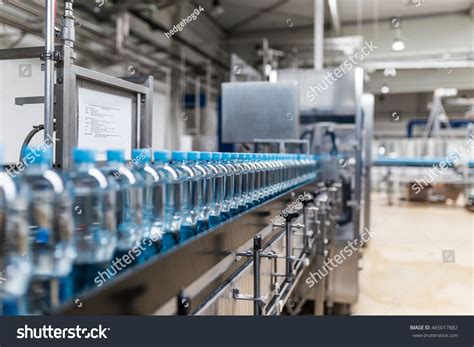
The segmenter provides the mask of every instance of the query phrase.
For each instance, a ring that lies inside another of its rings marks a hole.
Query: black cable
[[[311,149],[313,145],[314,135],[314,129],[315,128],[304,131],[301,135],[300,138],[302,140],[308,136],[309,134],[309,148]]]
[[[33,128],[28,134],[23,142],[20,153],[20,163],[23,159],[23,156],[26,149],[29,144],[34,136],[41,131],[44,130],[44,125],[42,124],[34,126],[33,127]]]
[[[325,135],[330,137],[332,145],[330,152],[331,155],[337,155],[338,153],[338,149],[336,139],[336,134],[335,132],[328,129],[327,128]]]

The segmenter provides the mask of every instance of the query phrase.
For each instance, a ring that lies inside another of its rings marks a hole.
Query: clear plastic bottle
[[[290,167],[289,169],[290,163],[290,155],[288,154],[284,154],[286,155],[283,155],[281,160],[282,166],[282,171],[283,175],[282,180],[282,191],[286,191],[289,189],[290,185],[291,178],[290,175]]]
[[[107,179],[95,165],[95,151],[82,149],[74,149],[73,156],[75,166],[69,175],[74,187],[73,216],[75,229],[73,238],[77,256],[73,265],[74,287],[76,293],[100,284],[114,276],[116,274],[107,271],[110,265],[117,243],[117,231],[115,215],[115,195],[108,185]]]
[[[141,240],[144,234],[143,227],[143,179],[140,173],[136,172],[134,173],[129,169],[135,164],[135,159],[126,165],[123,150],[109,150],[106,152],[107,158],[107,165],[101,170],[106,177],[109,185],[109,189],[113,191],[115,203],[115,217],[117,229],[117,246],[113,257],[118,263],[127,254],[130,259],[120,271],[127,269],[130,265],[134,265],[138,263],[140,258],[141,252],[135,248],[135,253],[133,250]]]
[[[3,148],[0,147],[0,316],[21,315],[27,313],[27,298],[28,286],[32,273],[32,269],[31,258],[28,256],[30,244],[28,237],[28,231],[27,212],[29,196],[27,186],[21,183],[19,179],[15,180],[8,173],[3,170]]]
[[[206,229],[210,228],[210,220],[214,205],[213,206],[215,191],[215,178],[218,173],[217,168],[212,165],[212,152],[200,152],[200,158],[198,163],[206,172],[204,176],[203,185],[202,218],[206,223]]]
[[[235,171],[233,176],[234,176],[233,182],[234,184],[233,196],[233,200],[231,204],[231,212],[233,216],[239,214],[241,206],[243,206],[244,202],[242,198],[242,176],[243,168],[240,162],[239,157],[239,153],[232,153],[231,160],[231,165],[233,166]]]
[[[270,195],[276,195],[281,193],[285,190],[285,186],[287,178],[286,179],[285,172],[284,159],[284,155],[280,154],[271,154],[269,157],[269,162],[272,169],[272,185],[270,191]]]
[[[142,201],[142,226],[143,232],[141,241],[140,256],[139,255],[140,262],[145,261],[159,252],[160,242],[163,232],[164,209],[163,208],[163,187],[162,180],[159,173],[151,166],[151,148],[144,148],[142,149],[134,149],[132,152],[132,162],[133,164],[132,171],[135,177],[141,177],[143,186]],[[157,206],[154,205],[156,200]]]
[[[234,200],[233,201],[234,193],[234,187],[235,169],[231,162],[232,160],[232,153],[223,153],[222,158],[221,165],[225,168],[224,191],[224,196],[222,210],[222,215],[224,220],[230,219],[232,216],[232,211]]]
[[[241,181],[241,200],[239,208],[240,213],[244,212],[248,207],[250,193],[249,192],[250,184],[249,186],[251,168],[247,162],[247,153],[239,153],[239,163],[242,170]]]
[[[176,189],[174,190],[175,196],[175,201],[180,201],[179,207],[179,211],[181,214],[181,219],[182,221],[179,233],[179,241],[182,242],[190,238],[196,234],[197,213],[192,209],[191,195],[192,187],[192,183],[195,174],[191,168],[187,164],[187,153],[182,151],[172,151],[172,159],[171,166],[175,169],[179,176],[179,180],[176,184]]]
[[[217,203],[219,203],[221,207],[220,210],[220,223],[231,217],[230,214],[230,202],[226,201],[227,189],[227,183],[228,177],[230,173],[228,167],[225,162],[226,161],[227,163],[230,158],[229,154],[217,152],[213,153],[213,158],[214,166],[219,170],[220,174],[216,178],[216,197]],[[223,158],[226,157],[226,159]]]
[[[224,199],[225,179],[226,172],[224,167],[220,163],[222,158],[222,154],[218,152],[212,152],[212,164],[208,164],[213,168],[214,172],[214,191],[209,220],[209,226],[212,227],[216,226],[221,223],[224,219],[222,215],[222,208]]]
[[[245,187],[245,193],[246,191],[245,198],[246,196],[245,203],[246,201],[245,210],[252,208],[254,205],[254,199],[255,177],[255,172],[256,168],[252,162],[253,154],[249,153],[245,153],[243,159],[243,165],[245,169],[245,176],[247,177]]]
[[[71,274],[73,262],[76,255],[73,242],[72,201],[72,188],[69,182],[65,181],[60,175],[51,169],[52,149],[40,147],[28,147],[23,154],[23,161],[27,167],[22,176],[23,183],[29,187],[30,195],[28,212],[29,232],[32,245],[29,256],[33,263],[33,277],[30,285],[29,308],[29,313],[36,314],[47,312],[53,307],[71,298],[73,294],[73,283]]]
[[[269,197],[269,175],[271,168],[268,154],[261,154],[260,157],[260,164],[262,168],[261,173],[261,181],[260,196],[260,200],[263,201],[267,200]]]
[[[263,201],[262,187],[263,179],[263,175],[264,168],[262,158],[262,154],[258,153],[256,153],[252,155],[252,161],[255,168],[255,178],[254,187],[253,200],[255,206]]]
[[[206,202],[206,177],[208,172],[204,166],[200,164],[201,153],[194,151],[188,153],[188,166],[194,171],[194,177],[191,183],[191,191],[192,217],[195,221],[196,229],[196,233],[201,233],[208,229],[209,215],[210,210]]]
[[[156,191],[154,197],[154,203],[155,213],[163,216],[163,234],[162,234],[160,251],[163,252],[168,250],[178,243],[179,239],[179,233],[182,221],[182,216],[180,210],[181,206],[181,202],[179,194],[179,174],[169,163],[171,159],[171,155],[169,151],[155,151],[153,168],[159,173],[162,180],[162,191]],[[174,193],[176,189],[178,192]]]

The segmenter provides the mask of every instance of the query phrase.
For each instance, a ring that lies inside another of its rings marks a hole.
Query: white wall
[[[5,147],[5,162],[17,162],[19,158],[22,143],[26,136],[32,128],[33,125],[43,124],[44,106],[41,104],[18,106],[15,105],[15,97],[40,96],[44,96],[43,87],[44,80],[39,59],[23,59],[21,60],[14,60],[0,61],[0,143]],[[19,70],[21,64],[31,66],[31,77],[19,77]],[[32,144],[41,144],[43,139],[43,131],[34,137]]]

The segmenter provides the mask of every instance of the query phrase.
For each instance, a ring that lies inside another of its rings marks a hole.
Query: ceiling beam
[[[280,7],[289,1],[290,0],[280,0],[267,7],[261,9],[252,15],[240,21],[234,25],[230,28],[228,30],[229,33],[234,32],[241,27],[250,23],[261,17],[261,16],[274,10]]]

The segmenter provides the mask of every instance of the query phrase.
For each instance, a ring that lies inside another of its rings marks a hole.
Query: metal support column
[[[45,13],[45,50],[43,56],[45,63],[45,75],[44,86],[45,92],[44,115],[44,140],[46,144],[53,138],[54,126],[54,115],[53,111],[54,103],[54,74],[55,42],[55,29],[54,29],[56,10],[56,0],[46,0]]]
[[[324,48],[324,0],[314,0],[314,70],[323,70]]]

